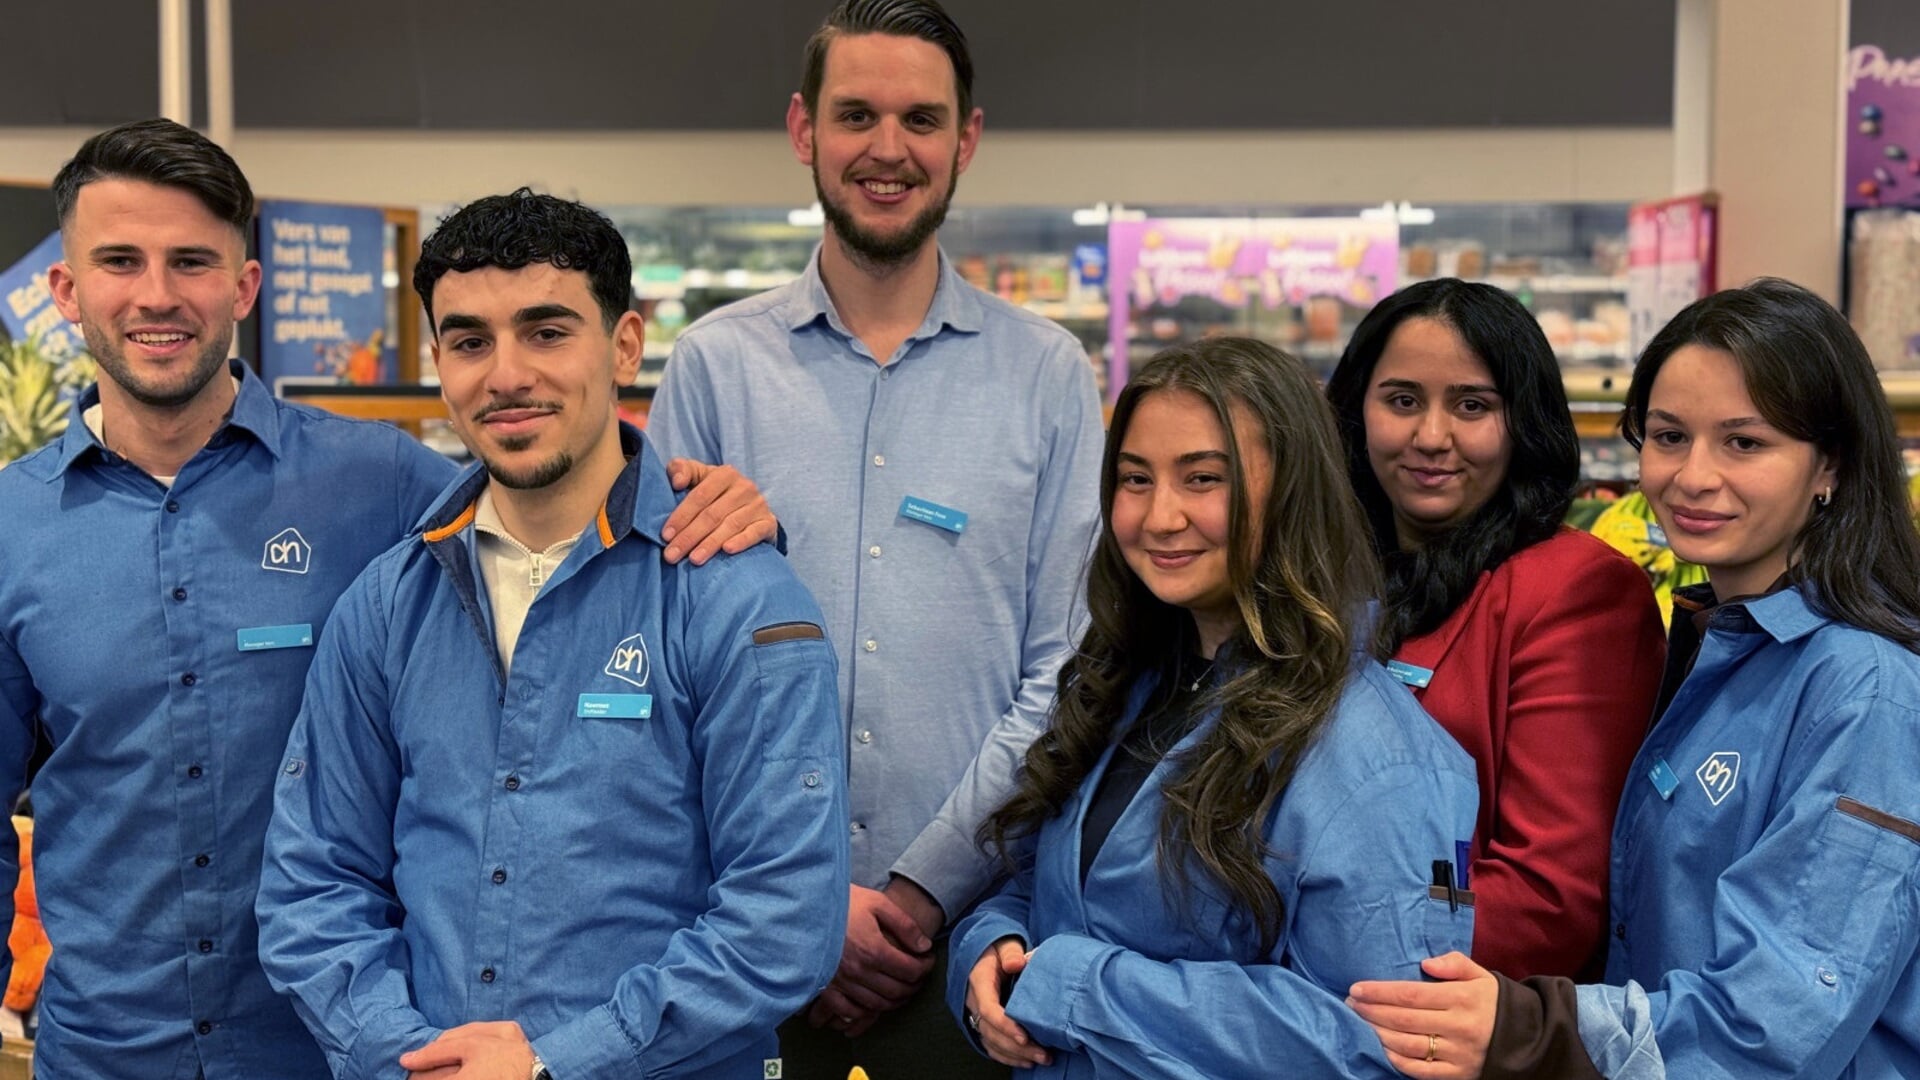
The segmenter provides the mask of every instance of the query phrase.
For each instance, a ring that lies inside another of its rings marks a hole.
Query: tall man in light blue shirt
[[[828,227],[809,270],[795,283],[715,312],[681,336],[650,415],[650,431],[668,453],[733,465],[759,483],[789,532],[791,562],[822,604],[837,655],[851,773],[852,907],[840,972],[808,1014],[830,1039],[792,1022],[782,1029],[788,1076],[844,1076],[854,1060],[881,1075],[933,1076],[978,1066],[933,993],[918,993],[933,965],[931,939],[984,892],[996,869],[973,844],[976,825],[1006,794],[1025,748],[1044,723],[1059,663],[1071,647],[1084,564],[1097,520],[1102,421],[1090,366],[1076,341],[1060,327],[971,287],[956,274],[933,238],[982,134],[982,115],[971,103],[971,65],[959,27],[931,0],[847,0],[808,45],[806,80],[789,107],[788,128],[798,160],[811,168]]]
[[[425,531],[378,557],[344,595],[326,627],[278,782],[260,889],[261,962],[277,986],[292,995],[339,1075],[367,1080],[542,1080],[780,1076],[774,1027],[832,976],[845,917],[846,807],[832,656],[814,603],[779,553],[765,544],[703,565],[665,563],[663,532],[677,501],[653,446],[617,419],[614,391],[637,373],[644,332],[629,304],[632,272],[621,234],[587,207],[525,191],[479,200],[448,219],[424,245],[414,280],[435,328],[435,358],[454,427],[479,460],[427,516]]]

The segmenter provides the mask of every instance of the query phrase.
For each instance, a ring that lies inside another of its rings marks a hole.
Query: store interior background
[[[1102,376],[1124,377],[1123,348],[1140,357],[1167,340],[1221,328],[1259,332],[1326,368],[1363,307],[1343,304],[1330,336],[1320,310],[1245,314],[1192,304],[1143,312],[1112,341],[1109,301],[1126,283],[1087,284],[1082,253],[1103,244],[1115,208],[1159,218],[1348,217],[1384,205],[1400,222],[1398,281],[1448,272],[1491,280],[1518,293],[1549,326],[1584,414],[1590,476],[1624,480],[1631,464],[1607,436],[1632,353],[1626,330],[1626,213],[1631,204],[1711,191],[1717,198],[1716,279],[1723,286],[1774,273],[1844,303],[1847,288],[1843,165],[1848,47],[1869,40],[1894,57],[1920,56],[1920,13],[1904,0],[1619,0],[1590,4],[1099,0],[949,0],[972,45],[987,136],[960,186],[942,245],[979,283],[1060,320],[1081,336]],[[800,46],[824,12],[825,0],[553,0],[533,8],[508,0],[339,0],[323,5],[207,4],[205,0],[5,0],[10,42],[0,79],[0,268],[20,257],[53,228],[44,184],[90,132],[161,111],[170,87],[189,86],[185,115],[227,143],[261,196],[389,209],[390,347],[419,338],[404,271],[419,232],[456,203],[523,185],[583,200],[612,214],[635,248],[637,293],[653,325],[645,380],[656,379],[676,328],[712,307],[791,276],[818,237],[808,173],[793,161],[781,121],[800,72]],[[208,16],[231,21],[231,113],[208,89]],[[436,414],[430,395],[406,404],[315,395],[336,408],[410,421]],[[191,62],[175,76],[160,60],[168,11],[186,11]],[[1887,380],[1909,435],[1920,433],[1920,392],[1895,370]],[[402,379],[421,373],[417,349],[398,348],[393,367]]]

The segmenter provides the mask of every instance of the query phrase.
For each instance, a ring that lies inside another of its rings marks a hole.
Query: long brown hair
[[[1196,395],[1211,407],[1225,436],[1231,482],[1228,565],[1242,626],[1221,650],[1222,670],[1231,674],[1208,699],[1219,711],[1218,723],[1174,761],[1174,778],[1166,785],[1156,855],[1168,893],[1183,905],[1194,863],[1222,886],[1236,907],[1250,915],[1266,950],[1276,942],[1284,913],[1281,897],[1262,866],[1265,820],[1331,714],[1368,632],[1359,622],[1376,590],[1376,571],[1366,527],[1349,483],[1333,415],[1314,380],[1293,357],[1252,339],[1213,338],[1163,351],[1135,375],[1118,399],[1106,444],[1101,489],[1103,528],[1090,566],[1087,589],[1090,623],[1075,655],[1063,666],[1049,727],[1029,748],[1012,797],[980,826],[980,841],[1003,852],[1061,811],[1114,737],[1134,685],[1144,677],[1166,686],[1182,654],[1197,650],[1197,634],[1189,614],[1157,599],[1127,566],[1110,522],[1120,449],[1137,404],[1148,394],[1175,390]],[[1232,418],[1235,403],[1257,420],[1274,467],[1270,493],[1257,514],[1248,503],[1243,457]]]

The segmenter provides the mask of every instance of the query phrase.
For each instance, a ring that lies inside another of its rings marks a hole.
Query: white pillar
[[[159,97],[160,115],[183,125],[190,125],[192,108],[191,79],[191,23],[190,0],[158,0],[159,71],[160,75]]]
[[[205,32],[208,138],[231,152],[233,143],[233,74],[230,0],[205,0]]]

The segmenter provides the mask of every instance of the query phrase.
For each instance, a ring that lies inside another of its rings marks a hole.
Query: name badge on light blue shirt
[[[312,646],[313,642],[312,624],[289,624],[289,625],[243,628],[237,631],[237,651],[246,652]]]
[[[605,694],[583,693],[578,697],[577,718],[648,719],[651,714],[651,694]]]
[[[1659,760],[1649,772],[1649,778],[1663,800],[1669,800],[1679,785],[1679,779],[1665,760]]]
[[[1387,663],[1386,667],[1388,672],[1404,684],[1412,688],[1423,689],[1429,686],[1435,673],[1431,670],[1395,660]]]
[[[908,496],[903,499],[900,510],[900,516],[957,534],[964,532],[968,517],[967,513],[912,496]]]

